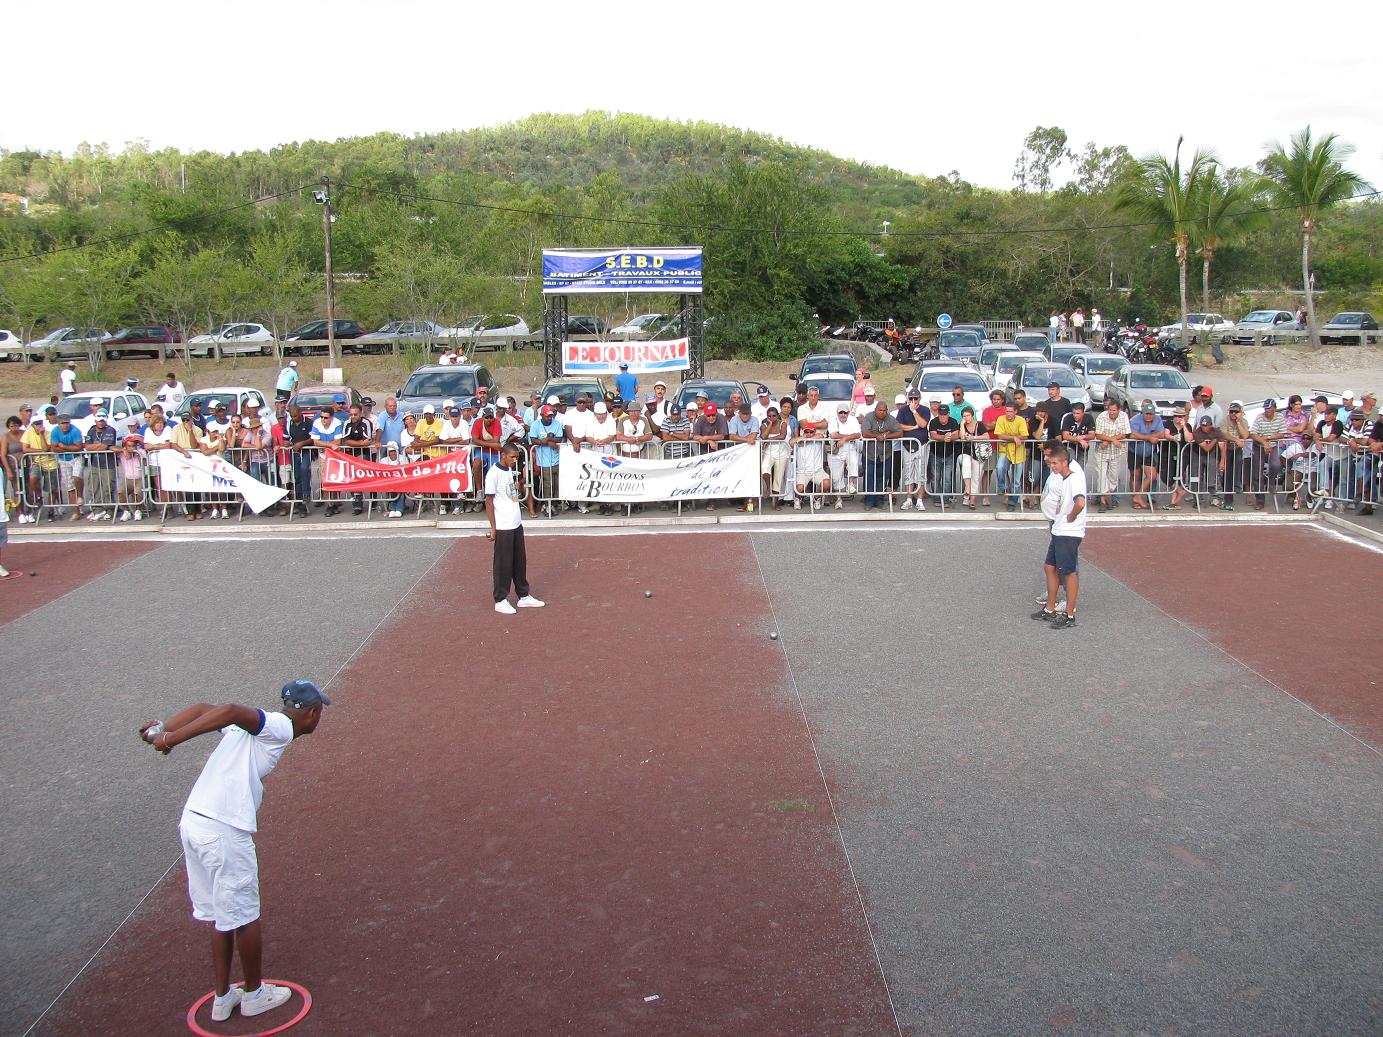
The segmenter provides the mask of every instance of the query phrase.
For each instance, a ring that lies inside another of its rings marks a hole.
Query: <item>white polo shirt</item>
[[[248,832],[257,831],[257,812],[263,797],[263,779],[275,768],[284,749],[293,739],[292,721],[285,713],[259,711],[261,730],[254,735],[235,724],[221,729],[222,739],[207,761],[185,804],[187,810]]]
[[[516,484],[517,468],[506,469],[498,464],[493,464],[486,474],[484,482],[484,495],[494,501],[495,529],[500,530],[510,530],[518,528],[521,524],[521,515]]]
[[[1081,538],[1085,535],[1089,513],[1087,489],[1084,471],[1078,465],[1072,464],[1070,474],[1061,480],[1059,508],[1052,526],[1051,534]],[[1082,496],[1087,497],[1087,504],[1072,523],[1066,520],[1077,498]]]

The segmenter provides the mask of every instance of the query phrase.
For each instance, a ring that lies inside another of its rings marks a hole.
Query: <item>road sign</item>
[[[937,327],[943,330],[948,329],[953,325],[953,318],[949,314],[943,313],[937,317]]]

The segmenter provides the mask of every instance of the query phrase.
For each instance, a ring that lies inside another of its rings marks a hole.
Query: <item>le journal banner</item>
[[[702,293],[702,250],[698,247],[628,248],[599,250],[559,249],[543,251],[543,292],[548,294],[654,293],[695,294]]]
[[[564,374],[598,375],[619,373],[621,363],[627,363],[631,373],[661,373],[689,369],[689,339],[682,338],[674,340],[615,342],[562,342],[562,361]]]

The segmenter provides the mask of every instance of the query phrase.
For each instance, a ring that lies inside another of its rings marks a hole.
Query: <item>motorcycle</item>
[[[1152,358],[1150,362],[1174,366],[1185,372],[1189,372],[1191,368],[1191,356],[1189,347],[1183,347],[1174,335],[1165,335],[1156,340],[1156,345],[1149,351]]]

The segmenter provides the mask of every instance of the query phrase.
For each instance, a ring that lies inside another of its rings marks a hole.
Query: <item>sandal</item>
[[[1170,504],[1170,503],[1162,506],[1161,510],[1166,512],[1182,510],[1181,506],[1176,504]]]

